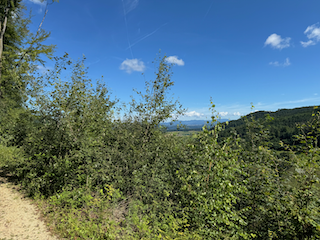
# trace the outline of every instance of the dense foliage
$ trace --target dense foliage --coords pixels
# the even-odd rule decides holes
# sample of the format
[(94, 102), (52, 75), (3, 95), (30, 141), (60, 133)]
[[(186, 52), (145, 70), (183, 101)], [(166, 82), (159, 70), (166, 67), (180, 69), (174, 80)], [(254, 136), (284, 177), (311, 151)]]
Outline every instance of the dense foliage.
[[(38, 200), (44, 215), (57, 234), (68, 239), (320, 239), (319, 141), (320, 129), (320, 113), (315, 109), (304, 123), (298, 126), (293, 137), (296, 141), (279, 143), (286, 154), (281, 154), (273, 148), (271, 139), (272, 114), (256, 119), (253, 115), (242, 119), (245, 135), (221, 123), (217, 123), (212, 102), (212, 123), (216, 125), (210, 131), (205, 125), (202, 131), (192, 137), (180, 137), (174, 134), (168, 134), (160, 123), (180, 115), (185, 111), (179, 103), (169, 98), (169, 90), (173, 85), (171, 67), (164, 56), (157, 59), (156, 79), (146, 82), (146, 92), (135, 91), (140, 99), (133, 98), (122, 118), (117, 118), (118, 112), (125, 111), (118, 106), (118, 100), (112, 98), (107, 87), (99, 82), (92, 82), (88, 76), (84, 58), (74, 62), (67, 54), (55, 58), (56, 66), (45, 74), (32, 75), (31, 91), (13, 92), (9, 94), (24, 100), (19, 109), (10, 120), (10, 124), (6, 124), (7, 115), (1, 113), (0, 138), (0, 168), (13, 176), (28, 194)], [(14, 105), (6, 105), (6, 113), (14, 110)], [(71, 74), (67, 79), (63, 78), (65, 70)], [(17, 73), (19, 77), (25, 77), (25, 73)]]

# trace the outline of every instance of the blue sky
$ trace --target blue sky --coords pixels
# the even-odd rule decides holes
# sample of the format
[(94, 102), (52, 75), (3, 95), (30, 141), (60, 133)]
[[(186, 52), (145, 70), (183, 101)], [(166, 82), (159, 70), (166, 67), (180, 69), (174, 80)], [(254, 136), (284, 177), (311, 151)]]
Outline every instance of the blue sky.
[[(103, 79), (114, 95), (124, 102), (130, 102), (130, 95), (134, 95), (132, 88), (143, 90), (145, 81), (154, 79), (155, 66), (152, 62), (156, 57), (160, 48), (162, 54), (168, 55), (168, 61), (175, 63), (172, 80), (176, 83), (171, 91), (188, 111), (180, 120), (201, 119), (210, 118), (209, 104), (211, 96), (222, 118), (235, 119), (250, 113), (251, 101), (257, 110), (273, 111), (284, 108), (319, 105), (320, 101), (320, 0), (314, 0), (224, 0), (97, 0), (93, 1), (77, 0), (60, 0), (60, 2), (48, 6), (48, 12), (43, 25), (44, 29), (51, 32), (51, 36), (47, 43), (57, 45), (56, 55), (60, 56), (67, 52), (74, 59), (80, 58), (83, 53), (87, 59), (86, 64), (89, 68), (89, 76), (93, 79)], [(32, 28), (35, 32), (43, 17), (45, 5), (36, 0), (25, 0), (27, 8), (32, 10), (34, 15)], [(47, 67), (52, 67), (53, 63), (48, 62)]]

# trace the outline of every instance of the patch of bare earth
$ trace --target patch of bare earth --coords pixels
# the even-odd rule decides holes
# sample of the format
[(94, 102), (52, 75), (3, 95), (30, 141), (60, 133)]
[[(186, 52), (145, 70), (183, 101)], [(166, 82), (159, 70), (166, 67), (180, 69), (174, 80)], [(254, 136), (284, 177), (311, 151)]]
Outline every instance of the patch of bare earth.
[(11, 183), (7, 182), (5, 178), (0, 177), (0, 240), (22, 240), (26, 239), (31, 240), (55, 240), (59, 239), (50, 234), (46, 227), (46, 224), (40, 220), (40, 215), (36, 207), (31, 200), (24, 197), (23, 194), (17, 191), (15, 186)]

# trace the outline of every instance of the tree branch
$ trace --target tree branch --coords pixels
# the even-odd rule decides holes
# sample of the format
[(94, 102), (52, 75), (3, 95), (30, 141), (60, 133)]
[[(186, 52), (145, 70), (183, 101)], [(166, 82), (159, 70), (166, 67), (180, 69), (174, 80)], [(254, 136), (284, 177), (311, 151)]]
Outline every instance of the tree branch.
[[(35, 36), (35, 40), (37, 38), (40, 32), (41, 28), (46, 16), (48, 11), (47, 6), (48, 8), (48, 4), (47, 2), (45, 12), (42, 20), (38, 28), (37, 32)], [(20, 65), (19, 64), (24, 58), (31, 50), (33, 45), (33, 42), (32, 42), (28, 49), (26, 51), (21, 57), (20, 59), (15, 66), (16, 68)]]

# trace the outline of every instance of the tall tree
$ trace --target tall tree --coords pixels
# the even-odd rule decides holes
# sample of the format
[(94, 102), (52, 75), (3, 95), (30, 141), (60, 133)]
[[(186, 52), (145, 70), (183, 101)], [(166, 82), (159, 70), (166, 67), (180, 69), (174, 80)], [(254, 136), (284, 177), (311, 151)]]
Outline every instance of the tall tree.
[(23, 4), (22, 0), (0, 0), (0, 131), (2, 134), (8, 130), (8, 127), (12, 126), (18, 114), (28, 99), (28, 88), (34, 79), (34, 73), (40, 64), (44, 65), (43, 56), (52, 57), (55, 45), (45, 45), (44, 42), (51, 34), (41, 28), (43, 19), (36, 33), (33, 33), (28, 29), (31, 22), (31, 16), (25, 16), (26, 7)]
[[(5, 98), (6, 92), (10, 91), (14, 88), (22, 90), (26, 87), (24, 81), (20, 78), (31, 73), (35, 68), (35, 64), (44, 64), (43, 60), (39, 57), (43, 54), (50, 57), (53, 52), (54, 46), (52, 45), (44, 45), (43, 42), (50, 36), (49, 32), (44, 31), (41, 27), (47, 12), (47, 7), (42, 21), (36, 33), (31, 33), (28, 27), (30, 25), (31, 21), (30, 17), (25, 17), (24, 11), (26, 7), (22, 4), (22, 0), (0, 0), (0, 101)], [(42, 3), (45, 0), (41, 0)], [(15, 83), (13, 84), (12, 79)], [(58, 0), (53, 0), (53, 2)]]
[[(2, 76), (2, 65), (3, 60), (2, 55), (3, 57), (4, 42), (5, 34), (7, 29), (8, 19), (10, 19), (10, 17), (14, 18), (15, 14), (15, 9), (20, 6), (21, 0), (16, 0), (12, 1), (6, 0), (1, 0), (0, 5), (0, 53), (0, 80)], [(1, 90), (2, 85), (0, 81), (0, 99), (3, 98), (2, 88)]]

